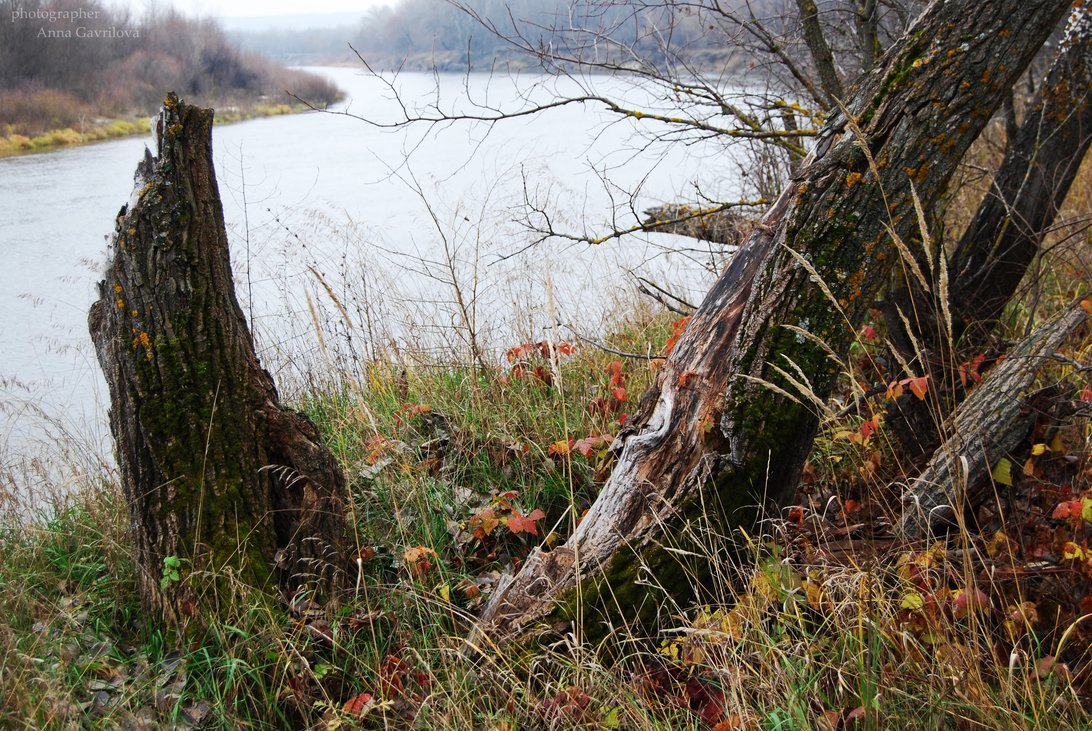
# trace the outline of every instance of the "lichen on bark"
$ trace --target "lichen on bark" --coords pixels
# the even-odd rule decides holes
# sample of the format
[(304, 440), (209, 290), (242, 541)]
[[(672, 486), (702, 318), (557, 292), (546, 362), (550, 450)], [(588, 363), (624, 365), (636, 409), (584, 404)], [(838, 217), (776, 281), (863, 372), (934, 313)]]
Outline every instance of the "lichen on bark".
[[(134, 196), (118, 215), (111, 260), (88, 322), (111, 394), (110, 420), (123, 489), (129, 506), (140, 593), (146, 606), (172, 624), (195, 622), (203, 602), (219, 602), (230, 587), (254, 588), (291, 599), (303, 593), (329, 599), (345, 584), (345, 479), (333, 455), (322, 445), (316, 428), (302, 415), (280, 406), (273, 380), (258, 361), (247, 324), (235, 296), (224, 220), (212, 160), (211, 133), (213, 111), (189, 106), (170, 93), (156, 122), (157, 156), (148, 152), (138, 167)], [(164, 581), (164, 560), (181, 563), (180, 579)]]

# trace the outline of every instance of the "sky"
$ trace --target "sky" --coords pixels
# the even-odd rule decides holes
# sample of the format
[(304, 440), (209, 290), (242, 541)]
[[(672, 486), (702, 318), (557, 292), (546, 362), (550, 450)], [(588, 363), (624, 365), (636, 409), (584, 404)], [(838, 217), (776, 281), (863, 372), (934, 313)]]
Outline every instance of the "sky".
[[(351, 12), (365, 13), (370, 8), (391, 4), (395, 0), (229, 0), (217, 2), (210, 0), (187, 0), (172, 3), (179, 9), (189, 14), (209, 15), (225, 17), (269, 16), (288, 14), (313, 13)], [(123, 0), (117, 4), (126, 5), (135, 12), (142, 12), (153, 2), (161, 6), (173, 4), (168, 0)]]

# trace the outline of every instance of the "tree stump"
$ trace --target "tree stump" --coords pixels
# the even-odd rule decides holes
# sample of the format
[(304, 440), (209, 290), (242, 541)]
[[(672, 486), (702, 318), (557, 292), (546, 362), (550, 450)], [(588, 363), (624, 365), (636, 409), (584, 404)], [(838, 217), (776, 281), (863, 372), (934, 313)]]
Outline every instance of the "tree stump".
[(140, 594), (146, 609), (172, 624), (190, 622), (201, 611), (222, 606), (229, 588), (240, 586), (276, 590), (287, 600), (334, 598), (346, 581), (346, 482), (342, 471), (308, 417), (280, 406), (272, 377), (260, 366), (249, 330), (234, 291), (223, 212), (213, 166), (211, 132), (214, 111), (186, 105), (173, 92), (167, 96), (155, 127), (158, 155), (147, 152), (138, 169), (133, 197), (120, 211), (112, 243), (112, 257), (89, 316), (89, 326), (111, 394), (110, 421), (124, 493), (129, 507)]

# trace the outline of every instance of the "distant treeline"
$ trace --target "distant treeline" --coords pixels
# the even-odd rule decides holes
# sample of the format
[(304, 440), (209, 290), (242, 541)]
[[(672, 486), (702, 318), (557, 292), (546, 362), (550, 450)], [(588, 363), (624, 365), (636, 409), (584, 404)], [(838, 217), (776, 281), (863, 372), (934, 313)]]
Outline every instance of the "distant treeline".
[[(733, 43), (723, 32), (712, 32), (688, 3), (651, 3), (635, 0), (493, 0), (401, 0), (394, 5), (370, 9), (356, 27), (256, 31), (234, 32), (244, 48), (298, 63), (344, 62), (354, 60), (349, 44), (371, 64), (380, 67), (437, 68), (441, 70), (487, 69), (496, 61), (526, 65), (538, 63), (527, 49), (542, 49), (561, 60), (578, 59), (630, 65), (638, 57), (644, 62), (679, 61), (666, 55), (684, 53), (686, 63), (702, 64), (703, 59), (715, 58)], [(751, 1), (752, 11), (768, 7), (773, 0)], [(739, 0), (724, 0), (723, 6), (736, 8), (744, 4)]]
[(158, 107), (167, 91), (175, 91), (192, 103), (218, 107), (253, 107), (256, 103), (280, 104), (291, 100), (286, 91), (317, 104), (329, 103), (339, 95), (335, 86), (316, 76), (280, 67), (266, 58), (239, 50), (214, 20), (188, 18), (172, 9), (150, 11), (139, 18), (97, 0), (0, 0), (0, 133), (37, 134), (48, 129), (82, 128), (97, 118), (114, 118), (148, 113)]

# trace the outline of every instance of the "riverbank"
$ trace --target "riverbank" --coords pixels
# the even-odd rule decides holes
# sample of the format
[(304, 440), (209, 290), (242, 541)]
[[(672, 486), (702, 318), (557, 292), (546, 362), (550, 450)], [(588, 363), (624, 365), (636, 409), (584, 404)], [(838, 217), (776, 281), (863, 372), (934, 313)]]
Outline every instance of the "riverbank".
[[(536, 546), (561, 545), (595, 497), (615, 459), (609, 444), (653, 375), (644, 359), (622, 358), (599, 348), (545, 341), (514, 346), (491, 374), (467, 360), (433, 360), (407, 343), (400, 360), (371, 361), (359, 377), (336, 367), (296, 404), (310, 415), (351, 476), (359, 587), (338, 606), (286, 609), (271, 602), (263, 589), (230, 582), (231, 592), (201, 599), (194, 611), (213, 619), (197, 639), (150, 622), (138, 599), (125, 502), (110, 470), (87, 468), (83, 490), (60, 498), (48, 520), (27, 524), (0, 491), (0, 683), (0, 726), (53, 728), (454, 729), (827, 729), (915, 727), (1088, 729), (1084, 629), (1064, 608), (1083, 584), (1076, 561), (1057, 555), (1054, 584), (1045, 585), (1019, 547), (1066, 498), (1088, 499), (1085, 455), (1042, 454), (1034, 462), (1038, 486), (1016, 483), (1014, 498), (1030, 500), (1031, 526), (983, 536), (966, 531), (932, 547), (864, 537), (884, 533), (882, 517), (891, 490), (876, 465), (891, 463), (881, 434), (865, 442), (841, 436), (860, 427), (859, 415), (843, 415), (824, 428), (809, 467), (803, 504), (769, 520), (763, 536), (731, 554), (711, 546), (700, 556), (719, 581), (692, 587), (698, 599), (683, 607), (666, 606), (660, 629), (622, 623), (598, 646), (571, 634), (558, 650), (467, 643), (475, 617), (505, 572), (519, 566)], [(617, 351), (663, 353), (680, 324), (671, 313), (639, 309), (603, 332), (607, 346)], [(1006, 581), (986, 582), (977, 576), (982, 560), (1008, 568)], [(1084, 539), (1092, 525), (1076, 516), (1064, 538)], [(164, 581), (188, 582), (195, 575), (185, 559)], [(1069, 424), (1058, 441), (1075, 444), (1081, 428)]]
[[(109, 119), (97, 119), (81, 130), (70, 127), (52, 129), (33, 136), (12, 132), (0, 137), (0, 158), (51, 151), (66, 147), (78, 146), (148, 134), (149, 126), (148, 118), (135, 117)], [(271, 103), (258, 103), (246, 108), (231, 106), (217, 109), (216, 120), (217, 125), (230, 124), (253, 119), (290, 114), (308, 111), (309, 107), (303, 104)]]

